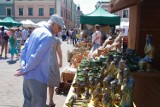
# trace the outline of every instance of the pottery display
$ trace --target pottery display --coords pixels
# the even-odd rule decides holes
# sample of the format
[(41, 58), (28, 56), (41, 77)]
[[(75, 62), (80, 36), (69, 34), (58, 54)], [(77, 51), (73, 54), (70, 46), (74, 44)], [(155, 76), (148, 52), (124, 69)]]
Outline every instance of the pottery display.
[[(92, 58), (88, 60), (87, 58), (86, 58), (82, 60), (81, 61), (77, 70), (77, 76), (74, 83), (73, 84), (74, 92), (77, 96), (77, 98), (79, 98), (84, 99), (80, 101), (82, 107), (88, 107), (89, 102), (93, 102), (92, 105), (94, 107), (115, 107), (115, 105), (125, 107), (132, 107), (133, 101), (133, 93), (134, 81), (132, 77), (130, 76), (130, 72), (128, 68), (125, 60), (118, 56), (120, 54), (109, 54), (108, 56), (104, 56), (103, 54), (98, 58)], [(99, 63), (102, 62), (104, 63)]]

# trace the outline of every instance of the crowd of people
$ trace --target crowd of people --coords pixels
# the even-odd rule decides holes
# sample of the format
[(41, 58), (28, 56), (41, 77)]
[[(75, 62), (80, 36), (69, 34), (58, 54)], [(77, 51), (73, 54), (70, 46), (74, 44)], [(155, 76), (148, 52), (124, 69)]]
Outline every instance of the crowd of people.
[[(46, 103), (47, 87), (49, 87), (49, 107), (53, 107), (56, 105), (53, 101), (54, 87), (58, 87), (61, 81), (60, 78), (60, 73), (59, 69), (62, 65), (62, 58), (61, 43), (58, 37), (57, 38), (58, 33), (60, 33), (64, 26), (63, 19), (57, 15), (52, 15), (48, 22), (48, 25), (44, 26), (45, 27), (40, 27), (33, 29), (24, 28), (23, 30), (20, 30), (19, 26), (15, 27), (11, 27), (9, 30), (5, 30), (4, 27), (1, 28), (0, 35), (1, 50), (0, 59), (3, 58), (3, 52), (5, 48), (5, 59), (8, 59), (8, 55), (7, 57), (8, 52), (11, 54), (10, 59), (7, 61), (11, 62), (16, 61), (20, 59), (20, 68), (16, 70), (15, 76), (24, 76), (23, 87), (24, 102), (23, 107), (46, 107)], [(16, 60), (14, 60), (14, 55), (16, 55)], [(21, 47), (23, 47), (22, 51)], [(58, 54), (58, 59), (57, 57)]]
[[(123, 28), (118, 30), (118, 32), (113, 33), (111, 30), (108, 34), (104, 35), (103, 35), (102, 34), (101, 30), (100, 25), (96, 24), (94, 28), (94, 32), (95, 31), (92, 35), (92, 48), (89, 55), (91, 57), (96, 57), (98, 55), (98, 51), (100, 50), (104, 52), (107, 51), (105, 52), (112, 50), (116, 50), (121, 52), (125, 52), (128, 46), (128, 36), (125, 36), (124, 33), (125, 28), (124, 30)], [(104, 36), (105, 36), (105, 40), (104, 37)]]
[(78, 42), (82, 42), (83, 41), (88, 42), (86, 38), (87, 37), (82, 36), (84, 35), (84, 31), (80, 31), (79, 29), (74, 28), (70, 30), (65, 28), (64, 30), (63, 28), (61, 33), (60, 33), (62, 40), (63, 41), (67, 41), (68, 44), (73, 44), (74, 47)]
[[(125, 29), (120, 29), (113, 33), (111, 29), (110, 28), (110, 32), (104, 35), (102, 32), (102, 30), (100, 26), (101, 25), (96, 24), (94, 27), (94, 31), (93, 32), (91, 36), (90, 34), (92, 44), (92, 48), (90, 52), (92, 54), (97, 53), (97, 50), (100, 49), (105, 49), (109, 51), (113, 49), (114, 48), (118, 49), (120, 51), (125, 51), (127, 49), (128, 41), (128, 36), (126, 36), (124, 35)], [(77, 43), (78, 42), (89, 42), (88, 37), (86, 37), (90, 35), (85, 34), (84, 30), (80, 30), (75, 28), (71, 30), (67, 29), (63, 29), (61, 33), (60, 34), (62, 38), (62, 41), (67, 41), (68, 44), (69, 42), (73, 44), (74, 47)], [(84, 36), (85, 35), (87, 36)], [(121, 49), (122, 48), (124, 49)]]
[(32, 31), (32, 29), (29, 29), (25, 28), (22, 30), (21, 31), (18, 25), (15, 29), (15, 27), (13, 28), (8, 29), (10, 30), (5, 30), (4, 27), (2, 27), (0, 32), (0, 36), (1, 50), (0, 57), (3, 58), (3, 50), (4, 52), (5, 50), (5, 55), (4, 53), (5, 57), (4, 58), (7, 59), (8, 58), (7, 53), (9, 52), (11, 55), (11, 57), (9, 61), (14, 61), (14, 56), (16, 53), (17, 59), (19, 59), (21, 47), (30, 35)]

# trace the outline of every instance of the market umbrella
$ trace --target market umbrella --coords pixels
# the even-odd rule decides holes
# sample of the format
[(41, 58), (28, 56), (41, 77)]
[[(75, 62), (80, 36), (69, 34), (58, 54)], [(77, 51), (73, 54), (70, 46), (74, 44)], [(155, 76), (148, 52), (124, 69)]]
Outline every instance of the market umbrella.
[(0, 25), (0, 28), (4, 27), (5, 30), (9, 30), (9, 28), (5, 26)]
[(33, 22), (30, 20), (24, 20), (20, 22), (23, 24), (23, 27), (38, 27), (38, 25), (37, 25)]
[(48, 22), (46, 21), (41, 21), (36, 24), (39, 26), (43, 26), (48, 24)]
[(7, 26), (7, 27), (18, 26), (23, 25), (21, 23), (14, 20), (10, 17), (7, 17), (2, 20), (0, 20), (0, 25)]
[(10, 27), (12, 26), (12, 23), (11, 22), (7, 22), (2, 20), (0, 20), (0, 25)]

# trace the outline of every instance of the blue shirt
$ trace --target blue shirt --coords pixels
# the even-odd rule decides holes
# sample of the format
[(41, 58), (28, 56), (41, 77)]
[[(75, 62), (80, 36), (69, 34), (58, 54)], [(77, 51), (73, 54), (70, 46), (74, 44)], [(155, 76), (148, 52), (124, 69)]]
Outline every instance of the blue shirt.
[(54, 38), (52, 34), (49, 26), (44, 26), (46, 27), (42, 27), (35, 29), (27, 40), (24, 45), (24, 47), (22, 51), (20, 63), (20, 64), (25, 66), (22, 68), (21, 68), (20, 72), (24, 73), (25, 72), (27, 73), (24, 75), (24, 79), (33, 79), (39, 81), (43, 83), (47, 83), (48, 81), (49, 63), (49, 56), (51, 47), (54, 41), (53, 42), (53, 38)]

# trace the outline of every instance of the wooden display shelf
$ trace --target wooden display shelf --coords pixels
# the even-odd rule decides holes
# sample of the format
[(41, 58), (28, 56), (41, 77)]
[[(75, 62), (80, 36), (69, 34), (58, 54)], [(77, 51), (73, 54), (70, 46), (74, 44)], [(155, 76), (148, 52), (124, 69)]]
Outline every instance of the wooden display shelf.
[(133, 92), (134, 94), (133, 99), (136, 104), (137, 107), (160, 107), (160, 72), (132, 72), (131, 74), (133, 77), (135, 81), (134, 92)]
[[(74, 89), (72, 85), (71, 84), (71, 87), (68, 94), (64, 104), (63, 107), (67, 107), (69, 106), (66, 106), (66, 102), (67, 104), (70, 98), (74, 93), (73, 94)], [(73, 84), (75, 81), (77, 74), (75, 73), (74, 79), (72, 83)]]
[[(68, 94), (64, 104), (63, 107), (69, 107), (67, 106), (66, 106), (66, 102), (67, 104), (72, 95), (74, 95), (73, 90), (74, 92), (74, 89), (72, 85), (71, 87)], [(88, 107), (94, 107), (92, 103), (94, 102), (91, 101), (88, 105)], [(81, 107), (80, 104), (76, 103), (77, 105), (72, 106), (74, 107)], [(76, 74), (75, 72), (75, 76), (73, 81), (72, 84), (74, 83), (77, 75)], [(139, 107), (134, 104), (136, 103), (133, 103), (134, 107)], [(119, 107), (117, 106), (115, 105), (115, 107)]]

